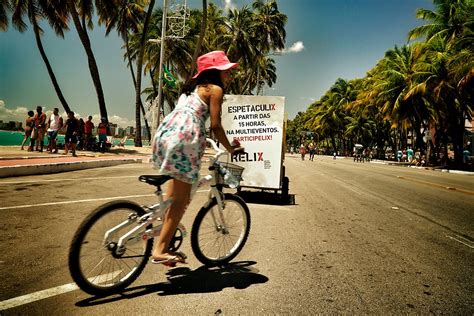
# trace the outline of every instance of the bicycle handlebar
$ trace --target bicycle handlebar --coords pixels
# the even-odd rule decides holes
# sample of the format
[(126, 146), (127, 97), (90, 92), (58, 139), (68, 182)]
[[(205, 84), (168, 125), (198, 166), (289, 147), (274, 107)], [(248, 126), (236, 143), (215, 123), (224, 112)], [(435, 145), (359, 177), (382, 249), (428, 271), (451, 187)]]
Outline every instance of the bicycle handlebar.
[(223, 150), (218, 147), (216, 142), (212, 139), (210, 138), (206, 138), (206, 142), (210, 143), (214, 150), (216, 150), (217, 153), (215, 154), (213, 158), (216, 160), (222, 155), (229, 152), (225, 151), (227, 150)]

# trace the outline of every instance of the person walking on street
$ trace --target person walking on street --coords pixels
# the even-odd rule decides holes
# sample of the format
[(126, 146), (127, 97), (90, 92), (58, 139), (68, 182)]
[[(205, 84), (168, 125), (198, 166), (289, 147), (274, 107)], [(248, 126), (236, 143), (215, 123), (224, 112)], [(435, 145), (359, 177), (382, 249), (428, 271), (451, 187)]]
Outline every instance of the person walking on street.
[(97, 128), (97, 132), (99, 139), (99, 147), (101, 152), (104, 153), (106, 148), (107, 136), (107, 126), (106, 119), (104, 118), (102, 118)]
[(68, 114), (68, 118), (65, 124), (66, 133), (65, 134), (65, 153), (63, 154), (67, 155), (69, 150), (73, 151), (72, 152), (72, 157), (77, 157), (76, 153), (77, 135), (78, 127), (79, 123), (77, 119), (74, 117), (75, 113), (71, 111)]
[(28, 110), (28, 117), (26, 118), (24, 131), (25, 131), (24, 137), (21, 146), (21, 150), (24, 150), (24, 146), (27, 142), (28, 140), (31, 136), (34, 124), (34, 118), (33, 120), (34, 115), (34, 111), (30, 110), (29, 112)]
[(304, 145), (302, 144), (301, 143), (300, 150), (301, 159), (304, 160), (306, 153), (306, 149)]
[(62, 128), (63, 124), (63, 120), (61, 116), (59, 114), (59, 110), (58, 108), (54, 108), (52, 113), (48, 121), (48, 131), (47, 129), (48, 137), (48, 151), (51, 153), (58, 153), (56, 140), (57, 139), (58, 131)]
[(152, 145), (152, 158), (155, 168), (159, 170), (159, 174), (172, 176), (167, 192), (168, 198), (172, 198), (173, 202), (164, 217), (162, 229), (152, 254), (152, 263), (159, 263), (169, 266), (173, 266), (177, 263), (184, 263), (186, 257), (182, 254), (170, 251), (169, 246), (171, 240), (190, 200), (191, 185), (199, 179), (199, 172), (206, 145), (206, 130), (205, 121), (210, 117), (210, 127), (214, 135), (225, 148), (232, 154), (242, 152), (241, 148), (230, 144), (221, 123), (221, 110), (224, 94), (224, 90), (230, 81), (230, 69), (236, 67), (237, 63), (231, 63), (223, 51), (215, 51), (202, 55), (197, 59), (198, 73), (193, 77), (193, 81), (184, 88), (185, 92), (179, 99), (176, 108), (164, 119), (153, 138)]
[(401, 162), (403, 154), (402, 150), (398, 150), (397, 153), (397, 161), (400, 162)]
[(310, 156), (309, 159), (310, 161), (314, 161), (315, 151), (315, 146), (313, 142), (312, 141), (309, 145), (309, 152)]
[[(37, 106), (36, 110), (36, 114), (34, 116), (34, 125), (32, 134), (31, 139), (30, 147), (27, 151), (31, 151), (35, 150), (41, 152), (43, 151), (44, 143), (44, 138), (46, 123), (46, 114), (42, 111), (42, 107), (41, 106)], [(35, 144), (36, 142), (36, 146), (35, 148)]]
[(84, 148), (82, 149), (86, 150), (90, 148), (91, 144), (90, 145), (92, 138), (92, 132), (94, 128), (94, 125), (92, 121), (92, 116), (89, 116), (87, 121), (84, 124)]
[(407, 150), (407, 158), (409, 163), (411, 164), (413, 162), (414, 152), (412, 148), (410, 146)]
[(81, 117), (78, 121), (77, 140), (77, 148), (80, 150), (84, 150), (85, 145), (84, 144), (85, 140), (84, 139), (84, 135), (85, 123), (83, 119)]

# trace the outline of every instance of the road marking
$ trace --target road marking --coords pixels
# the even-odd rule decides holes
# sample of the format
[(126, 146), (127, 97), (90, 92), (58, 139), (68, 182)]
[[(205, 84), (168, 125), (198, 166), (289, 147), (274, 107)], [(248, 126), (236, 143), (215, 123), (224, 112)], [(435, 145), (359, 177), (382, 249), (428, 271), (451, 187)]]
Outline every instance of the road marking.
[(32, 180), (14, 181), (0, 182), (0, 185), (5, 184), (22, 184), (29, 183), (50, 182), (56, 182), (75, 181), (96, 180), (121, 179), (119, 178), (137, 178), (137, 180), (139, 176), (118, 176), (114, 177), (93, 177), (87, 178), (67, 179), (52, 179), (36, 180)]
[[(67, 284), (44, 290), (13, 298), (0, 302), (0, 311), (20, 306), (51, 297), (70, 292), (80, 288), (74, 283)], [(87, 279), (91, 282), (98, 280), (94, 283), (100, 283), (101, 279), (109, 280), (110, 274), (109, 272), (108, 274), (104, 274), (94, 277)], [(112, 273), (112, 279), (121, 273), (122, 270), (118, 270), (113, 272)]]
[(410, 181), (435, 187), (440, 188), (445, 190), (454, 191), (466, 194), (473, 195), (474, 195), (474, 191), (463, 189), (458, 188), (454, 187), (451, 187), (430, 182), (412, 178), (404, 176), (397, 176), (397, 178)]
[(463, 237), (458, 235), (451, 236), (451, 235), (446, 234), (446, 237), (462, 244), (472, 249), (474, 249), (474, 242), (469, 240), (469, 239)]
[(27, 304), (54, 296), (62, 294), (73, 291), (79, 289), (75, 283), (71, 283), (48, 289), (17, 297), (0, 302), (0, 311), (16, 307)]
[[(154, 194), (146, 194), (144, 195), (137, 195), (121, 196), (101, 198), (66, 201), (55, 202), (36, 204), (19, 205), (15, 206), (0, 207), (0, 210), (4, 210), (17, 209), (37, 207), (59, 205), (72, 204), (90, 202), (104, 201), (111, 200), (115, 200), (135, 198), (150, 197), (157, 196)], [(199, 190), (195, 193), (205, 193), (209, 192), (209, 190)]]
[(137, 198), (144, 197), (151, 197), (156, 195), (154, 194), (148, 194), (144, 195), (139, 195), (121, 196), (104, 198), (90, 199), (78, 200), (68, 201), (52, 202), (48, 203), (36, 204), (20, 205), (16, 206), (0, 207), (0, 210), (16, 209), (27, 208), (36, 207), (47, 206), (60, 205), (71, 204), (89, 202), (104, 201), (108, 200)]

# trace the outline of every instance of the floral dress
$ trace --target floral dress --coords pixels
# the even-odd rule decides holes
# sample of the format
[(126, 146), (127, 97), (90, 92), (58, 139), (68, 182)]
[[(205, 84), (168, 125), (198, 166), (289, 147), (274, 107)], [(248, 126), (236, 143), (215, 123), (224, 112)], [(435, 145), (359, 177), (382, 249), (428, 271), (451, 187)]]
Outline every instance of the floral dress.
[(168, 175), (178, 180), (192, 184), (198, 180), (202, 157), (206, 146), (205, 123), (209, 116), (209, 106), (199, 98), (197, 92), (194, 92), (189, 95), (182, 95), (179, 99), (177, 106), (171, 113), (166, 116), (157, 131), (154, 137), (152, 147), (152, 160), (155, 168), (159, 170), (159, 174)]

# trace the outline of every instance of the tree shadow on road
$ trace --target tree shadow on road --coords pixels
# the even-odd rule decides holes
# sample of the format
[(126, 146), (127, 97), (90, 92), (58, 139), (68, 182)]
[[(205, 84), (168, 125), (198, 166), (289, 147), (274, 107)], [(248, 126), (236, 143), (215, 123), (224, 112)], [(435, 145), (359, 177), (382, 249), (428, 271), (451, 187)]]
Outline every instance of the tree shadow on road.
[(133, 287), (128, 288), (122, 292), (109, 297), (91, 297), (76, 303), (75, 305), (81, 307), (85, 307), (109, 303), (125, 299), (129, 299), (155, 293), (161, 296), (171, 295), (201, 293), (209, 293), (222, 291), (225, 288), (229, 288), (244, 289), (254, 284), (258, 284), (265, 283), (269, 280), (265, 275), (259, 274), (257, 269), (250, 267), (257, 263), (253, 261), (241, 261), (218, 267), (210, 267), (202, 266), (193, 271), (187, 267), (180, 267), (168, 270), (166, 274), (169, 281), (155, 284), (151, 284)]

